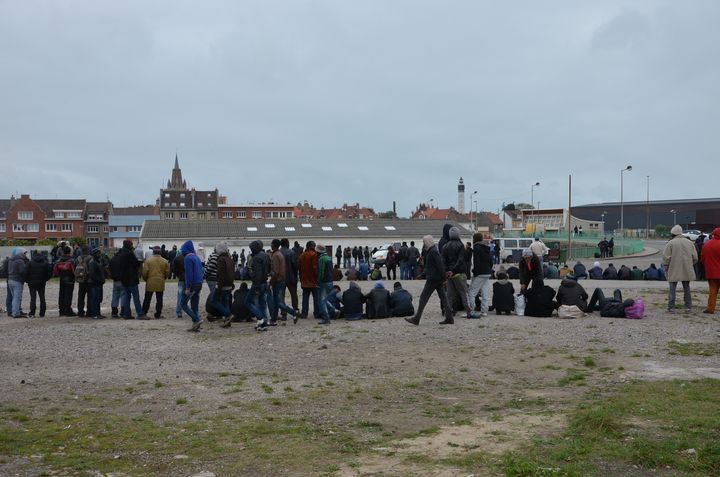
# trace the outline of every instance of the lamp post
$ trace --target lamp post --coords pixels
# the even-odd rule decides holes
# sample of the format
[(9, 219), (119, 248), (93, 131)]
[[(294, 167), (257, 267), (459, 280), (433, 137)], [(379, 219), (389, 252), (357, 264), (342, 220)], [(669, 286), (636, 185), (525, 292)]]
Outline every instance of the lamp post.
[[(620, 227), (623, 240), (625, 235), (624, 228), (624, 199), (623, 194), (624, 190), (623, 185), (623, 173), (626, 171), (631, 171), (633, 166), (629, 165), (620, 171), (621, 179), (621, 201), (620, 207), (621, 205), (620, 218)], [(621, 246), (621, 254), (622, 252), (622, 244)]]
[(601, 220), (603, 228), (603, 236), (605, 233), (605, 218), (607, 214), (607, 211), (603, 211), (601, 214)]
[[(533, 209), (534, 207), (534, 188), (540, 185), (540, 183), (539, 181), (534, 184), (531, 185), (531, 200), (530, 204)], [(532, 210), (531, 211), (531, 215), (533, 215)]]
[(472, 214), (473, 197), (477, 195), (478, 191), (476, 189), (471, 195), (471, 203), (470, 201), (471, 209), (471, 216), (473, 219), (474, 232), (475, 232), (477, 228), (476, 223), (477, 210), (475, 210), (475, 216), (473, 218)]
[(673, 226), (677, 224), (677, 211), (673, 209), (669, 211), (673, 214)]
[(475, 231), (477, 231), (477, 224), (478, 206), (478, 201), (476, 200), (474, 201), (475, 207), (474, 225)]

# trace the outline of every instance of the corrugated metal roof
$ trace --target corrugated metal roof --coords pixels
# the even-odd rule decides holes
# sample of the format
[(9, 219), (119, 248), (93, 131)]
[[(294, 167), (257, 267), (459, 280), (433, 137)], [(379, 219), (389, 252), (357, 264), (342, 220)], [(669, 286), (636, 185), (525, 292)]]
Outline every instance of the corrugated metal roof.
[[(311, 221), (298, 219), (266, 220), (255, 220), (240, 219), (234, 220), (176, 221), (160, 221), (146, 222), (141, 235), (141, 239), (197, 239), (236, 238), (246, 239), (263, 238), (280, 238), (285, 237), (289, 239), (305, 237), (320, 238), (390, 237), (399, 237), (420, 238), (425, 235), (431, 234), (438, 240), (441, 236), (444, 222), (423, 220), (361, 220), (357, 219), (327, 220), (315, 220)], [(470, 232), (457, 223), (447, 222), (457, 227), (466, 235)]]

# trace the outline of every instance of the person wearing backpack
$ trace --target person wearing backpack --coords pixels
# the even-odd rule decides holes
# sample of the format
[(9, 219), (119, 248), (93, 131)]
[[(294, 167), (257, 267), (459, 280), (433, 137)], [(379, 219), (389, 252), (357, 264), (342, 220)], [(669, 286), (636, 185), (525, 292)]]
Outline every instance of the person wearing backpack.
[(103, 297), (103, 287), (106, 277), (106, 273), (101, 248), (94, 248), (90, 254), (91, 258), (88, 264), (87, 284), (88, 286), (88, 303), (87, 316), (93, 319), (103, 319), (106, 317), (101, 314), (101, 304)]
[(86, 245), (81, 248), (81, 255), (75, 259), (74, 269), (75, 281), (78, 285), (77, 308), (77, 314), (80, 318), (85, 316), (86, 305), (89, 301), (88, 286), (88, 281), (89, 263), (92, 258), (90, 250)]
[(53, 268), (53, 276), (59, 277), (59, 293), (58, 298), (59, 316), (63, 316), (72, 317), (77, 316), (72, 307), (72, 300), (75, 281), (72, 251), (69, 246), (65, 245), (58, 251), (58, 259)]
[(317, 280), (319, 291), (318, 295), (319, 305), (319, 310), (321, 318), (320, 324), (330, 324), (330, 313), (328, 307), (328, 295), (332, 292), (333, 284), (333, 274), (332, 259), (326, 254), (326, 250), (323, 245), (317, 244), (316, 249), (319, 255), (318, 258), (318, 271)]
[(39, 297), (40, 304), (39, 309), (39, 317), (44, 317), (46, 312), (46, 307), (45, 290), (47, 281), (51, 278), (52, 271), (46, 254), (38, 251), (32, 252), (32, 258), (28, 265), (26, 281), (30, 292), (30, 304), (29, 317), (34, 317), (37, 309), (36, 307), (37, 297)]
[(12, 250), (10, 259), (8, 263), (8, 287), (12, 296), (11, 309), (7, 312), (14, 318), (22, 318), (28, 316), (21, 311), (23, 287), (26, 277), (28, 260), (26, 256), (27, 250), (21, 247), (17, 247)]

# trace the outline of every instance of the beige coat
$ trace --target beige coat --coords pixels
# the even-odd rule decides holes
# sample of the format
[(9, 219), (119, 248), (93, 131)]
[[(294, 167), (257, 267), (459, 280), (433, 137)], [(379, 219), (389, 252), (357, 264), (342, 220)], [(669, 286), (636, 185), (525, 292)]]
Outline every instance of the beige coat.
[(165, 286), (165, 281), (169, 274), (169, 266), (168, 261), (156, 253), (143, 263), (143, 269), (142, 274), (143, 278), (146, 282), (146, 286), (145, 290), (148, 292), (164, 292)]
[(694, 281), (696, 277), (693, 265), (698, 261), (697, 253), (693, 242), (685, 237), (678, 235), (669, 241), (664, 250), (663, 263), (667, 271), (667, 278), (668, 282), (673, 282)]

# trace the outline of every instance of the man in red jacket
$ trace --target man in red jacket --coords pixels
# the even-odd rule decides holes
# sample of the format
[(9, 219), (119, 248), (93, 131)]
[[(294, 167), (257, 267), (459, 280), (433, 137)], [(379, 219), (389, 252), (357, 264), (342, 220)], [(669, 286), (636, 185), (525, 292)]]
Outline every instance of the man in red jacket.
[(703, 265), (705, 270), (705, 274), (709, 287), (708, 303), (704, 313), (713, 314), (715, 311), (718, 292), (720, 285), (720, 227), (714, 229), (710, 240), (703, 245), (700, 260)]

